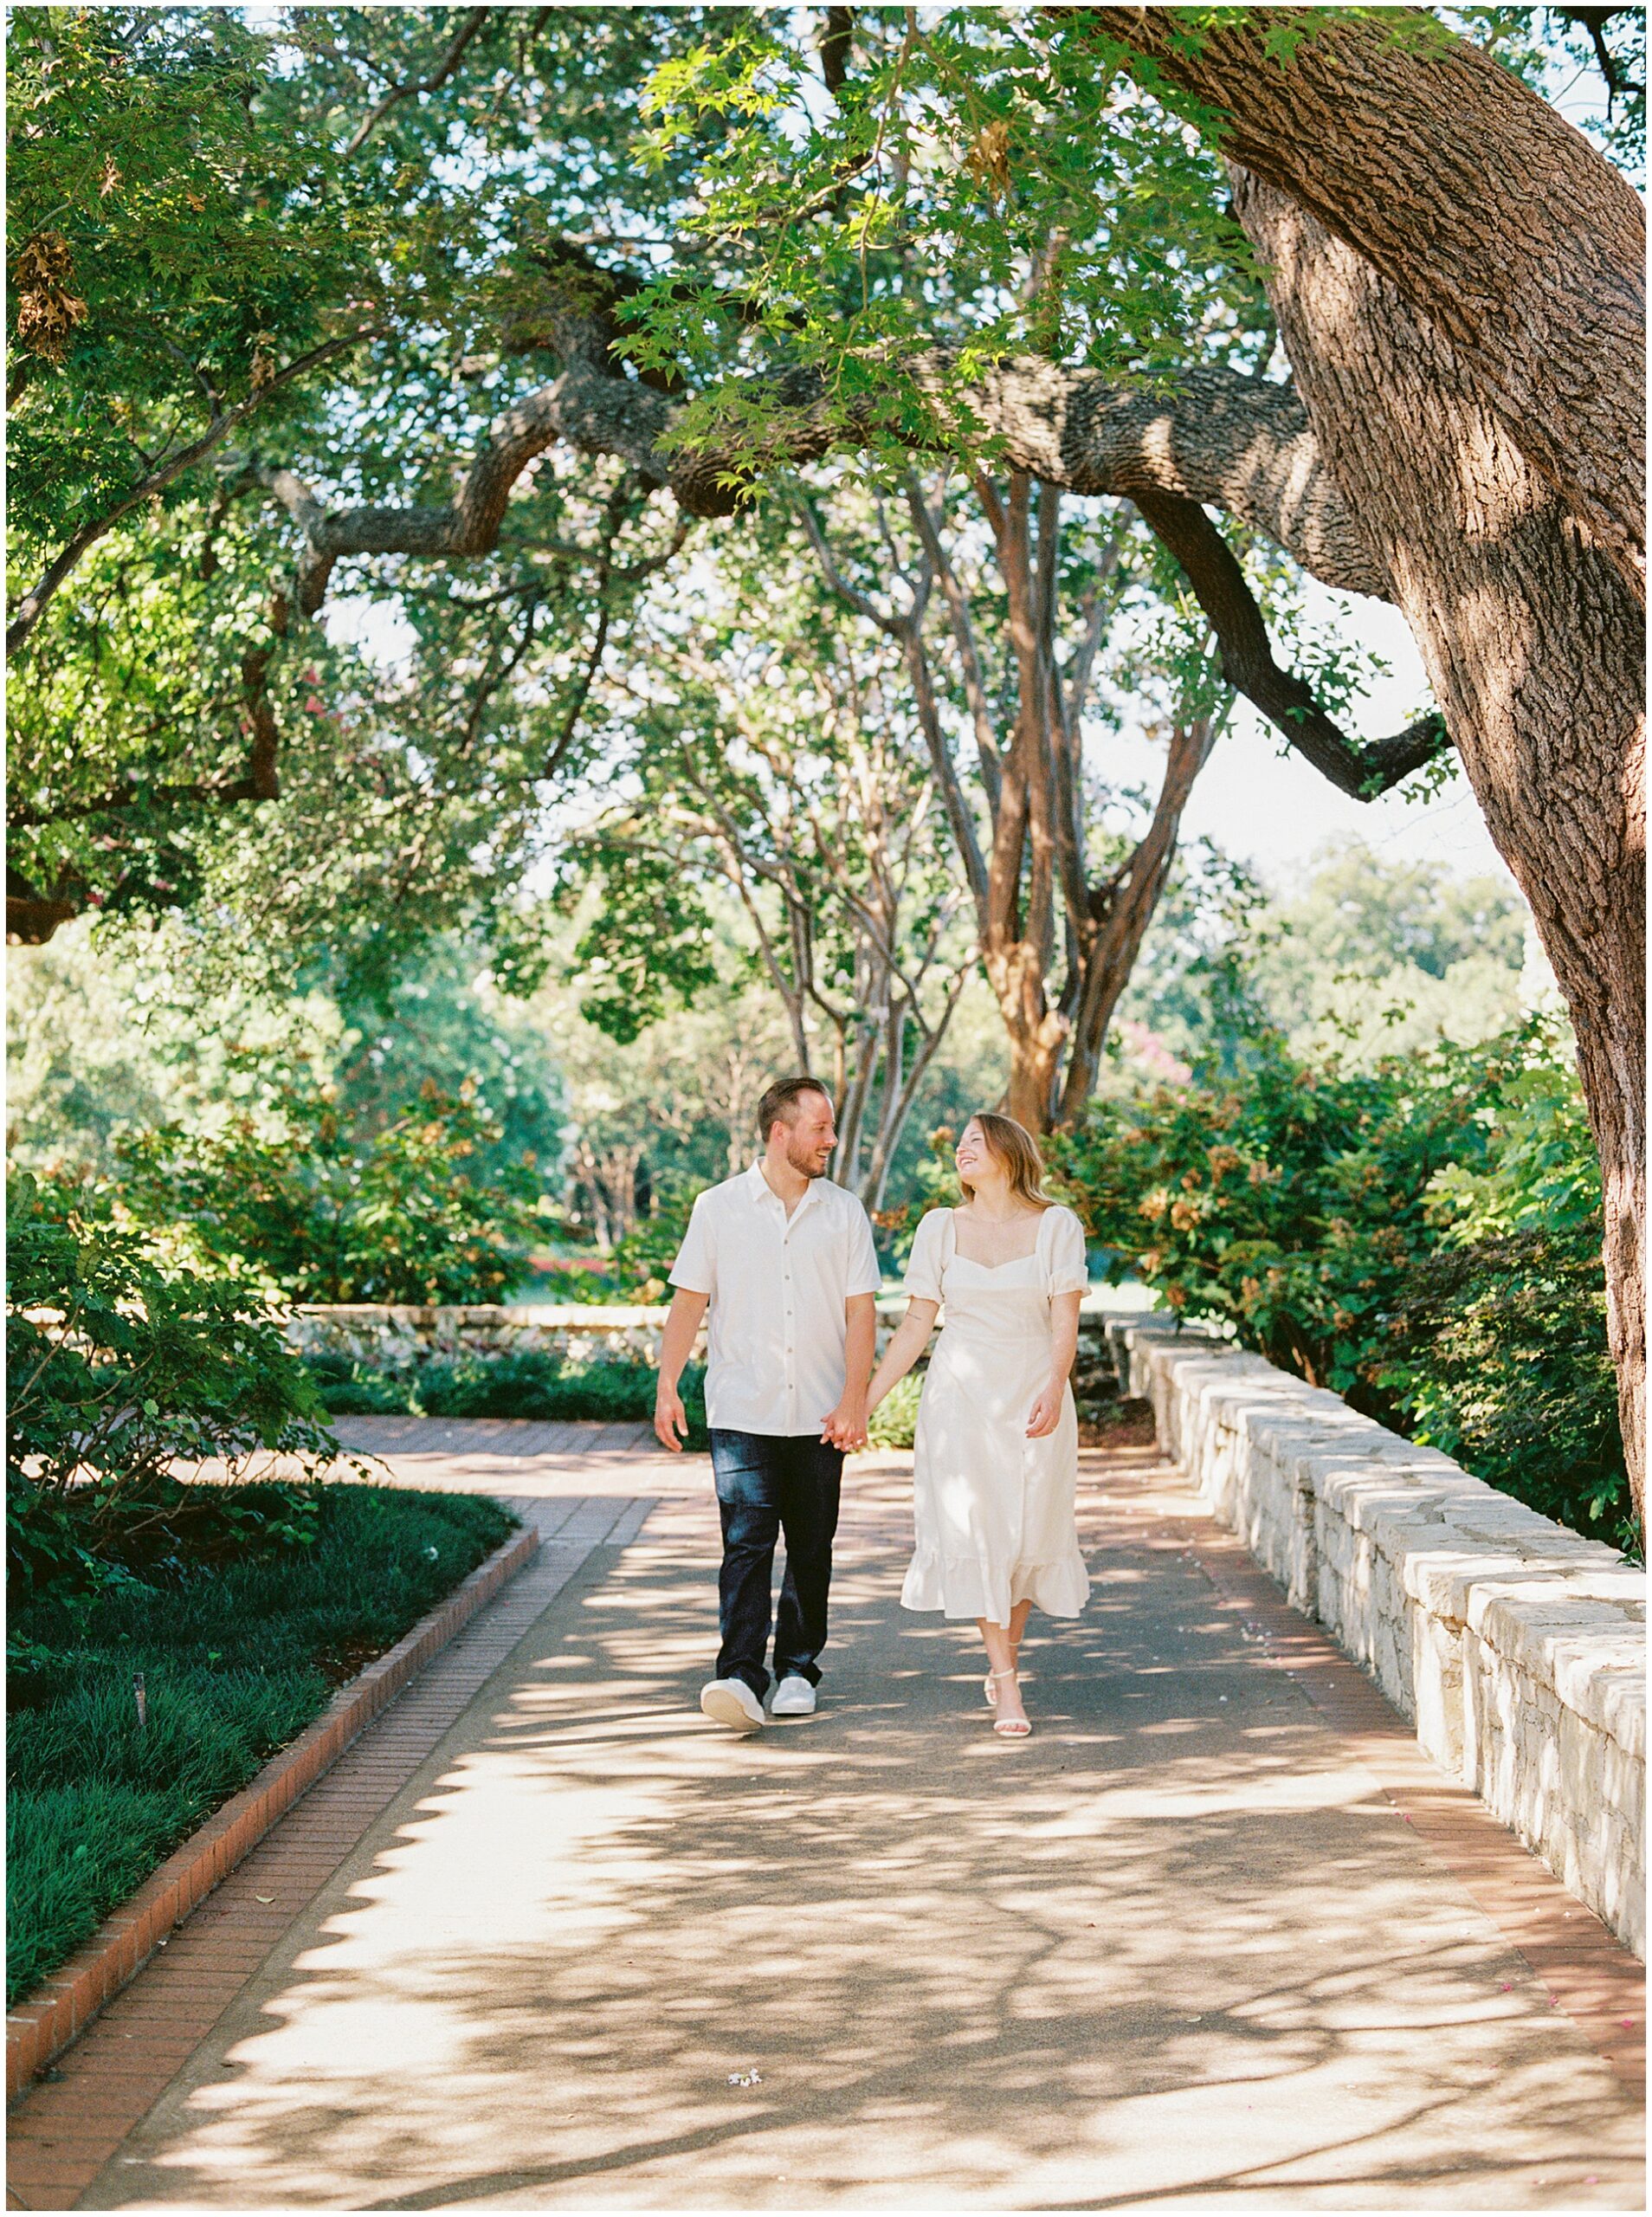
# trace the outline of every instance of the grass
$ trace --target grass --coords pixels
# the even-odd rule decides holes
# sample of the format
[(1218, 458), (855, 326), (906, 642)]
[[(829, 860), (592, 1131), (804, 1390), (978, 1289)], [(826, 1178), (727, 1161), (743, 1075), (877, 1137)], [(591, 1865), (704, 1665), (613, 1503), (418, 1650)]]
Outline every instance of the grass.
[[(402, 1635), (505, 1539), (515, 1520), (492, 1500), (358, 1485), (321, 1484), (313, 1543), (250, 1560), (175, 1569), (165, 1583), (119, 1585), (78, 1606), (44, 1598), (13, 1609), (10, 1626), (7, 2000), (26, 1994), (83, 1942), (185, 1837), (319, 1714), (337, 1686)], [(147, 1727), (139, 1730), (132, 1686), (134, 1673), (145, 1677)]]

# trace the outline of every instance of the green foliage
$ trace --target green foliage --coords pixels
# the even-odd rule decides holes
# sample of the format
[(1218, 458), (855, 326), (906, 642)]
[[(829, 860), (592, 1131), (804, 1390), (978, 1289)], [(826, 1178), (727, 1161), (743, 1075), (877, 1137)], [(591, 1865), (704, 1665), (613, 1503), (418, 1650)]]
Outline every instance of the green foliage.
[[(658, 1370), (647, 1361), (608, 1356), (571, 1361), (551, 1352), (528, 1349), (489, 1355), (431, 1358), (407, 1369), (380, 1370), (345, 1355), (317, 1350), (306, 1360), (319, 1395), (332, 1414), (408, 1413), (434, 1417), (529, 1419), (556, 1421), (647, 1422), (654, 1412)], [(707, 1447), (703, 1364), (688, 1364), (679, 1385), (688, 1419), (690, 1448)]]
[(1100, 1108), (1082, 1131), (1055, 1142), (1055, 1166), (1096, 1239), (1114, 1251), (1113, 1277), (1137, 1271), (1179, 1316), (1221, 1318), (1263, 1355), (1412, 1436), (1447, 1448), (1476, 1474), (1584, 1530), (1621, 1545), (1633, 1537), (1605, 1326), (1597, 1180), (1576, 1081), (1551, 1024), (1537, 1018), (1474, 1049), (1442, 1044), (1361, 1070), (1296, 1058), (1275, 1032), (1254, 1038), (1248, 1066), (1217, 1086), (1198, 1084)]
[(119, 1201), (136, 1220), (171, 1238), (187, 1251), (261, 1277), (291, 1298), (313, 1302), (463, 1302), (492, 1300), (520, 1274), (537, 1220), (539, 1179), (528, 1164), (503, 1165), (479, 1179), (468, 1166), (500, 1135), (468, 1080), (451, 1096), (427, 1078), (416, 1098), (375, 1128), (345, 1124), (331, 1090), (305, 1074), (277, 1075), (269, 1083), (262, 1116), (238, 1108), (216, 1133), (171, 1124), (125, 1135), (118, 1144)]
[(1389, 1328), (1395, 1341), (1378, 1382), (1406, 1410), (1413, 1435), (1450, 1454), (1480, 1476), (1547, 1513), (1639, 1555), (1642, 1542), (1629, 1507), (1619, 1426), (1617, 1382), (1606, 1341), (1598, 1168), (1581, 1095), (1570, 1065), (1555, 1055), (1534, 1058), (1500, 1089), (1490, 1160), (1482, 1169), (1449, 1164), (1433, 1181), (1429, 1204), (1442, 1244), (1416, 1264)]
[[(500, 976), (532, 986), (539, 934), (521, 882), (545, 855), (551, 800), (611, 739), (623, 664), (651, 579), (676, 551), (668, 510), (620, 463), (548, 450), (513, 488), (499, 546), (463, 564), (413, 550), (352, 558), (345, 619), (304, 623), (292, 590), (299, 532), (271, 481), (287, 470), (324, 505), (445, 509), (487, 430), (566, 365), (569, 258), (587, 255), (619, 294), (617, 321), (596, 310), (581, 342), (687, 405), (675, 432), (687, 444), (741, 436), (758, 472), (777, 369), (803, 378), (820, 421), (871, 431), (873, 482), (917, 442), (976, 467), (994, 462), (971, 402), (980, 378), (1013, 348), (1153, 384), (1197, 361), (1268, 372), (1274, 326), (1212, 145), (1127, 78), (1128, 53), (1080, 10), (855, 10), (840, 82), (823, 87), (817, 21), (807, 11), (683, 8), (491, 10), (460, 22), (441, 10), (320, 6), (248, 10), (114, 6), (14, 10), (10, 35), (12, 599), (37, 585), (77, 529), (98, 536), (13, 665), (11, 861), (39, 898), (139, 919), (175, 906), (203, 919), (206, 949), (276, 987), (319, 938), (377, 980), (429, 933), (472, 923), (499, 947)], [(1477, 8), (1443, 12), (1552, 93), (1602, 40), (1616, 82), (1605, 137), (1626, 157), (1642, 98), (1635, 11), (1585, 28), (1577, 10)], [(1297, 639), (1292, 650), (1334, 701), (1345, 671)], [(1335, 18), (1307, 9), (1274, 26), (1278, 51)], [(700, 543), (739, 546), (740, 523)]]
[(713, 931), (703, 900), (678, 863), (604, 831), (592, 837), (581, 857), (601, 890), (597, 913), (575, 947), (575, 973), (582, 989), (581, 1013), (616, 1044), (629, 1045), (674, 1003), (690, 1005), (700, 991), (716, 983), (717, 969), (707, 950)]
[(106, 1178), (116, 1167), (115, 1141), (124, 1132), (173, 1122), (209, 1131), (237, 1106), (267, 1114), (265, 1067), (312, 1073), (345, 1125), (363, 1136), (393, 1122), (428, 1078), (453, 1096), (470, 1080), (500, 1129), (468, 1159), (478, 1183), (513, 1173), (526, 1155), (554, 1166), (565, 1146), (564, 1080), (539, 1025), (497, 991), (479, 947), (444, 936), (397, 967), (378, 994), (363, 991), (335, 955), (314, 948), (280, 1001), (214, 982), (197, 970), (192, 931), (176, 915), (155, 931), (113, 947), (106, 928), (78, 920), (62, 928), (47, 947), (16, 952), (8, 966), (9, 1134), (13, 1160), (35, 1170), (69, 1164)]
[[(220, 1542), (238, 1512), (256, 1513), (269, 1489), (198, 1489), (223, 1496), (217, 1542), (203, 1519), (185, 1518), (186, 1548), (158, 1585), (146, 1556), (131, 1554), (147, 1574), (106, 1589), (88, 1611), (59, 1592), (12, 1599), (8, 1744), (9, 1999), (27, 1992), (75, 1949), (177, 1844), (320, 1710), (333, 1686), (395, 1641), (504, 1538), (514, 1520), (491, 1500), (335, 1484), (298, 1489), (313, 1538), (307, 1549), (226, 1550)], [(144, 1678), (148, 1724), (139, 1729), (132, 1688), (134, 1673)]]
[[(117, 1573), (122, 1523), (171, 1503), (170, 1466), (216, 1458), (242, 1470), (260, 1451), (296, 1457), (311, 1468), (336, 1453), (319, 1401), (260, 1294), (241, 1279), (160, 1263), (145, 1238), (94, 1214), (74, 1193), (19, 1173), (10, 1180), (7, 1347), (10, 1387), (7, 1456), (9, 1541), (13, 1575), (22, 1595), (55, 1587), (92, 1592)], [(257, 1505), (257, 1516), (285, 1516), (279, 1501)], [(63, 1509), (71, 1479), (78, 1479), (73, 1518)]]
[(897, 1383), (873, 1414), (868, 1427), (868, 1439), (874, 1446), (892, 1449), (910, 1449), (913, 1444), (923, 1380), (922, 1374), (915, 1370)]
[[(544, 781), (584, 760), (580, 718), (604, 637), (613, 645), (666, 532), (622, 470), (559, 455), (518, 488), (505, 543), (455, 591), (445, 564), (381, 562), (355, 582), (380, 607), (372, 650), (294, 620), (292, 526), (266, 482), (268, 468), (294, 469), (322, 500), (448, 502), (482, 423), (545, 380), (535, 291), (560, 230), (607, 221), (617, 181), (644, 222), (681, 191), (682, 165), (649, 181), (625, 159), (641, 81), (680, 36), (668, 12), (487, 14), (437, 93), (378, 109), (387, 89), (437, 72), (454, 30), (428, 11), (311, 8), (241, 14), (120, 7), (18, 10), (10, 36), (12, 598), (35, 586), (74, 529), (109, 522), (12, 666), (12, 863), (39, 895), (116, 915), (202, 908), (222, 963), (280, 982), (298, 953), (325, 934), (362, 975), (379, 974), (428, 934), (468, 919), (509, 944), (512, 969), (532, 978), (519, 884), (543, 842)], [(251, 798), (259, 734), (280, 772), (280, 800)], [(130, 505), (134, 490), (177, 461), (185, 464), (157, 496)]]
[(1443, 1037), (1468, 1044), (1494, 1037), (1520, 1020), (1526, 916), (1513, 885), (1490, 877), (1458, 878), (1435, 863), (1390, 858), (1354, 837), (1320, 850), (1298, 881), (1274, 893), (1213, 850), (1194, 850), (1179, 859), (1120, 1012), (1124, 1021), (1143, 1024), (1185, 1061), (1236, 1071), (1247, 1063), (1257, 1029), (1276, 1028), (1295, 1055), (1310, 1060), (1333, 1050), (1343, 1068), (1365, 1067)]

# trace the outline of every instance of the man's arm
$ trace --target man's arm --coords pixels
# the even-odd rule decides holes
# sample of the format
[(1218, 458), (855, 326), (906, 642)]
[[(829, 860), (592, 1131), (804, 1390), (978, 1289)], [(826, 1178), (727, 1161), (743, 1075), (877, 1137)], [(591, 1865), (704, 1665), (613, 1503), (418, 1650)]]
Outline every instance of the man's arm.
[(674, 1452), (681, 1452), (687, 1432), (686, 1413), (676, 1386), (689, 1355), (711, 1296), (680, 1287), (675, 1291), (661, 1337), (654, 1428), (662, 1445)]
[(845, 1302), (846, 1333), (845, 1358), (846, 1375), (844, 1393), (836, 1408), (823, 1421), (822, 1438), (848, 1452), (866, 1445), (868, 1426), (868, 1390), (875, 1349), (876, 1319), (874, 1295), (870, 1292), (849, 1296)]

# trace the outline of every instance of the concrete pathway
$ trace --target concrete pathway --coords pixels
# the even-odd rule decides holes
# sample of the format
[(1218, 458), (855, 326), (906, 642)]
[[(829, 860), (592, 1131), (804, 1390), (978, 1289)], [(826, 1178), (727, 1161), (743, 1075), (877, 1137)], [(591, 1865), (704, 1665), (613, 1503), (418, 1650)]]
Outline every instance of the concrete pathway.
[[(629, 1432), (579, 1445), (509, 1425), (425, 1427), (390, 1438), (358, 1419), (353, 1444), (384, 1445), (403, 1482), (472, 1486), (515, 1497), (552, 1532), (546, 1553), (429, 1674), (423, 1747), (409, 1736), (416, 1686), (358, 1745), (378, 1800), (359, 1800), (357, 1844), (303, 1853), (305, 1813), (326, 1814), (325, 1781), (176, 1939), (13, 2119), (24, 2206), (635, 2208), (1641, 2208), (1640, 1967), (1472, 1799), (1436, 1774), (1366, 1681), (1301, 1620), (1149, 1451), (1087, 1455), (1082, 1520), (1096, 1592), (1079, 1624), (1034, 1626), (1029, 1742), (991, 1738), (971, 1637), (895, 1605), (910, 1525), (905, 1458), (862, 1460), (848, 1489), (822, 1714), (741, 1742), (705, 1724), (694, 1703), (715, 1643), (716, 1522), (703, 1461), (668, 1464)], [(259, 1910), (225, 1998), (186, 2039), (164, 2004), (197, 1987), (210, 1919), (226, 1940)], [(87, 2130), (125, 2083), (119, 2137)], [(343, 1841), (353, 1790), (341, 1764), (332, 1785)], [(79, 2129), (82, 2166), (44, 2175)]]

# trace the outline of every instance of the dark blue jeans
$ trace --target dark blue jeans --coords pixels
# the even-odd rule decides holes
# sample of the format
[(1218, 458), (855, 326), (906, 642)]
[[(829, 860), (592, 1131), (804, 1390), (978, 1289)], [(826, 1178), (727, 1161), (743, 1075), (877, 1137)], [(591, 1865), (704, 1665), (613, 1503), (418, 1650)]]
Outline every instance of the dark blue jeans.
[(831, 1549), (838, 1514), (842, 1452), (812, 1436), (779, 1437), (713, 1428), (710, 1441), (724, 1544), (720, 1584), (721, 1645), (716, 1677), (741, 1678), (761, 1699), (771, 1680), (765, 1661), (771, 1621), (773, 1558), (778, 1540), (784, 1532), (787, 1562), (775, 1626), (774, 1667), (777, 1678), (796, 1674), (817, 1685), (822, 1677), (816, 1660), (826, 1643)]

